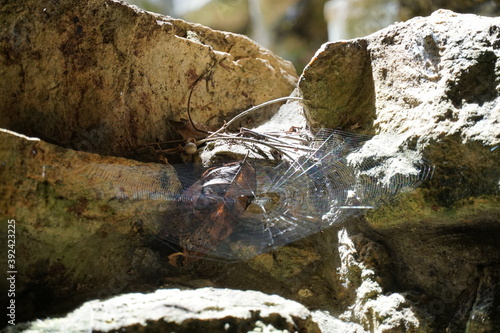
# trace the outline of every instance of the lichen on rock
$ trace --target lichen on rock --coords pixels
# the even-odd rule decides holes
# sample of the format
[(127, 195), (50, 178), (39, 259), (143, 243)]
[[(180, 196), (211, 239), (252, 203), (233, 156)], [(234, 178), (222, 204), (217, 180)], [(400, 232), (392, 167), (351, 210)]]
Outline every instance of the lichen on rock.
[[(158, 280), (161, 276), (165, 261), (148, 245), (158, 233), (159, 226), (175, 205), (167, 200), (135, 200), (132, 194), (142, 187), (141, 180), (157, 187), (157, 191), (174, 195), (180, 191), (181, 185), (172, 166), (134, 161), (122, 158), (104, 156), (67, 149), (5, 130), (0, 130), (0, 188), (0, 211), (2, 216), (13, 218), (16, 222), (16, 238), (18, 247), (23, 249), (16, 254), (16, 268), (23, 276), (16, 285), (19, 291), (16, 298), (18, 304), (24, 304), (17, 313), (18, 320), (31, 317), (35, 312), (40, 316), (46, 316), (52, 311), (76, 304), (90, 297), (104, 297), (124, 290), (131, 285), (140, 285)], [(114, 170), (112, 176), (121, 178), (121, 182), (109, 177), (105, 170)], [(33, 302), (40, 295), (46, 295), (38, 302)], [(6, 265), (6, 256), (0, 260)], [(148, 216), (148, 212), (156, 213)]]

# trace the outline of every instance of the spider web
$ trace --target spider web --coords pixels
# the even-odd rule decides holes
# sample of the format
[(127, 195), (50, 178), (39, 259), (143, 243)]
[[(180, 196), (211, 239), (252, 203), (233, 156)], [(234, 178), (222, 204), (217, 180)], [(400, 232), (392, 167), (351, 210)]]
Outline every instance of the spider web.
[(393, 173), (389, 177), (381, 171), (386, 158), (366, 159), (359, 163), (352, 163), (349, 158), (350, 154), (357, 152), (371, 136), (359, 135), (341, 131), (321, 129), (317, 132), (309, 146), (313, 151), (291, 163), (285, 162), (276, 167), (256, 166), (257, 187), (254, 192), (251, 204), (239, 219), (237, 228), (227, 240), (223, 240), (215, 249), (199, 249), (200, 252), (210, 252), (213, 256), (229, 260), (244, 260), (316, 233), (338, 223), (378, 206), (400, 192), (417, 186), (431, 175), (433, 167), (424, 162), (413, 165), (413, 171), (405, 174)]
[[(241, 196), (251, 197), (250, 203), (243, 214), (234, 217), (237, 221), (229, 237), (220, 239), (217, 245), (204, 246), (202, 242), (196, 242), (188, 249), (202, 255), (229, 261), (245, 260), (308, 236), (380, 205), (402, 191), (416, 187), (432, 175), (432, 166), (426, 162), (413, 162), (409, 172), (398, 172), (388, 169), (387, 162), (391, 157), (372, 157), (354, 161), (351, 157), (358, 152), (373, 137), (334, 130), (321, 129), (315, 133), (309, 144), (309, 152), (292, 161), (285, 161), (274, 167), (256, 162), (251, 165), (255, 171), (254, 178), (244, 179), (233, 186), (231, 198), (222, 193), (209, 196), (217, 202), (225, 201), (224, 205), (231, 205)], [(161, 225), (152, 229), (159, 230), (158, 239), (178, 251), (183, 249), (178, 239), (188, 239), (193, 235), (203, 235), (205, 226), (198, 222), (201, 213), (196, 210), (195, 198), (187, 191), (181, 192), (179, 188), (169, 188), (170, 175), (163, 175), (136, 167), (123, 167), (116, 165), (94, 165), (88, 173), (91, 185), (116, 198), (134, 203), (141, 202), (146, 204), (139, 207), (145, 212), (159, 217), (154, 220)], [(161, 212), (161, 202), (168, 213)], [(206, 233), (211, 232), (212, 228), (207, 228)], [(249, 188), (255, 188), (250, 195)], [(209, 206), (213, 201), (207, 200)]]

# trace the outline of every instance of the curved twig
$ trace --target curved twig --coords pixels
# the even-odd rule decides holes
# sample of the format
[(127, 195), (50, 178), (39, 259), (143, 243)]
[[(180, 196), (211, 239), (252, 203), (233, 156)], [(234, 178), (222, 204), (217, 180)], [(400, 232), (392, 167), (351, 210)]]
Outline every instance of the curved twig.
[(227, 129), (230, 124), (231, 124), (242, 117), (252, 112), (261, 108), (272, 104), (289, 100), (303, 100), (303, 99), (299, 97), (295, 97), (287, 96), (288, 97), (284, 97), (265, 102), (242, 112), (234, 117), (223, 125), (221, 128), (214, 132), (209, 135), (208, 138), (220, 133), (221, 132)]
[(210, 134), (210, 132), (198, 129), (195, 125), (192, 119), (190, 111), (190, 105), (192, 94), (196, 85), (201, 79), (205, 77), (206, 73), (200, 75), (193, 84), (190, 91), (188, 96), (187, 109), (187, 113), (189, 121), (194, 130), (201, 133)]

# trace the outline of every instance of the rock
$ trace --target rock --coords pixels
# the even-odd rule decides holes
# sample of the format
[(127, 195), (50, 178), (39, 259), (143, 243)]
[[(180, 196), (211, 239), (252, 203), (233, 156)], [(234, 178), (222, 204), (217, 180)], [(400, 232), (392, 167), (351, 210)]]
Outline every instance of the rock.
[[(424, 156), (436, 164), (436, 175), (433, 181), (440, 181), (439, 192), (434, 194), (439, 205), (448, 206), (469, 196), (498, 194), (497, 176), (500, 170), (495, 162), (498, 152), (494, 149), (500, 141), (499, 111), (498, 104), (499, 52), (497, 48), (500, 19), (456, 14), (449, 11), (439, 11), (427, 18), (416, 18), (407, 22), (395, 25), (367, 37), (350, 41), (325, 44), (301, 76), (299, 86), (303, 95), (310, 122), (321, 126), (379, 134), (360, 153), (376, 158), (393, 156), (397, 151), (401, 160), (417, 160)], [(450, 171), (462, 166), (467, 174), (454, 174)], [(436, 162), (444, 156), (446, 163)], [(478, 187), (478, 176), (483, 184)], [(448, 178), (439, 180), (440, 174)]]
[[(148, 284), (156, 285), (168, 269), (167, 260), (151, 248), (161, 224), (174, 209), (173, 202), (167, 198), (135, 198), (146, 183), (160, 193), (169, 193), (174, 196), (180, 192), (181, 186), (173, 166), (139, 162), (122, 158), (109, 157), (66, 149), (8, 131), (0, 130), (0, 209), (1, 215), (15, 220), (16, 249), (15, 268), (18, 272), (16, 301), (20, 304), (17, 315), (18, 320), (33, 318), (34, 314), (45, 316), (51, 313), (64, 311), (89, 298), (106, 297), (123, 291), (132, 286), (136, 291)], [(0, 262), (7, 268), (7, 255)], [(7, 281), (3, 280), (1, 286), (6, 286)]]
[[(370, 274), (382, 283), (381, 289), (374, 294), (384, 295), (370, 299), (390, 300), (392, 305), (390, 322), (409, 309), (420, 324), (411, 327), (429, 327), (436, 330), (450, 329), (462, 331), (479, 323), (475, 318), (485, 315), (483, 328), (496, 327), (499, 316), (490, 303), (499, 297), (495, 288), (478, 286), (498, 274), (499, 244), (495, 241), (500, 235), (500, 187), (500, 156), (499, 59), (500, 19), (458, 14), (440, 9), (427, 18), (417, 18), (391, 26), (367, 37), (324, 45), (305, 70), (299, 82), (309, 121), (316, 125), (376, 134), (361, 150), (350, 156), (352, 164), (368, 160), (384, 161), (385, 166), (377, 170), (382, 175), (389, 175), (395, 170), (410, 174), (414, 173), (414, 166), (426, 160), (434, 165), (433, 177), (418, 189), (389, 201), (387, 205), (366, 215), (367, 225), (347, 226), (347, 230), (354, 235), (360, 234), (383, 246), (392, 256), (367, 259), (376, 263)], [(371, 306), (370, 313), (379, 313), (383, 307), (358, 299), (364, 282), (343, 293), (347, 300), (353, 300), (354, 321), (370, 326), (363, 315), (366, 306)], [(391, 290), (405, 290), (400, 296), (385, 295)], [(379, 315), (376, 326), (383, 327), (385, 319)], [(331, 280), (332, 289), (338, 288), (338, 281)]]
[[(369, 254), (365, 259), (359, 252), (357, 248), (366, 250), (374, 244), (366, 244), (363, 246), (355, 245), (352, 237), (348, 235), (347, 230), (343, 229), (338, 234), (340, 263), (339, 275), (345, 289), (356, 293), (353, 298), (353, 303), (341, 316), (345, 321), (359, 323), (366, 329), (382, 332), (394, 331), (409, 332), (425, 331), (416, 314), (414, 309), (404, 296), (398, 293), (394, 293), (387, 295), (383, 295), (383, 289), (380, 284), (380, 274), (382, 271), (378, 265), (369, 265), (368, 260), (374, 256)], [(380, 272), (375, 272), (372, 268), (378, 269)], [(358, 239), (363, 236), (357, 235)], [(376, 253), (380, 256), (382, 253)]]
[(178, 15), (186, 20), (203, 24), (215, 29), (240, 33), (247, 35), (261, 45), (268, 48), (276, 54), (292, 62), (300, 73), (320, 45), (328, 40), (327, 31), (323, 8), (326, 0), (311, 0), (307, 1), (293, 0), (273, 0), (269, 1), (255, 0), (241, 0), (229, 2), (222, 0), (211, 0), (195, 9), (185, 12), (177, 12), (174, 16)]
[[(216, 128), (235, 113), (261, 102), (288, 95), (295, 86), (296, 74), (292, 64), (277, 57), (244, 36), (212, 30), (202, 26), (143, 11), (119, 1), (105, 0), (82, 2), (65, 0), (60, 2), (24, 2), (4, 4), (1, 9), (0, 72), (7, 83), (0, 85), (0, 126), (23, 134), (6, 131), (0, 132), (1, 190), (1, 214), (17, 221), (17, 241), (23, 248), (16, 259), (23, 276), (18, 282), (18, 320), (31, 319), (65, 311), (83, 301), (129, 291), (151, 290), (160, 286), (163, 277), (182, 280), (182, 272), (168, 265), (164, 245), (157, 242), (158, 225), (172, 212), (167, 200), (136, 200), (127, 196), (140, 190), (142, 185), (135, 180), (139, 174), (164, 193), (179, 193), (181, 185), (174, 170), (169, 166), (108, 157), (103, 155), (125, 156), (146, 160), (139, 150), (153, 151), (144, 144), (177, 138), (187, 131), (184, 127), (190, 93), (193, 120), (202, 128)], [(194, 285), (202, 285), (201, 278), (185, 279)], [(70, 147), (102, 155), (80, 153), (63, 147)], [(41, 137), (47, 141), (26, 137), (22, 135)]]
[(181, 136), (175, 131), (183, 128), (183, 120), (187, 119), (188, 100), (191, 95), (191, 114), (194, 122), (204, 129), (215, 129), (234, 114), (250, 107), (272, 99), (289, 95), (296, 82), (296, 74), (292, 64), (277, 57), (244, 36), (213, 30), (199, 25), (144, 11), (116, 0), (97, 0), (82, 2), (66, 0), (55, 3), (49, 1), (13, 2), (3, 5), (0, 11), (1, 32), (0, 39), (0, 75), (9, 82), (0, 86), (0, 126), (30, 136), (35, 136), (66, 147), (115, 156), (134, 156), (134, 149), (144, 144), (171, 140)]
[(321, 332), (331, 332), (354, 333), (366, 333), (362, 326), (351, 322), (345, 322), (339, 319), (332, 316), (327, 312), (317, 310), (312, 313), (313, 319), (316, 323), (317, 322), (321, 329)]
[(303, 306), (298, 303), (284, 299), (276, 295), (268, 295), (255, 291), (244, 291), (208, 288), (193, 290), (161, 289), (149, 294), (134, 293), (121, 295), (104, 301), (94, 300), (85, 303), (77, 309), (63, 317), (36, 321), (19, 325), (11, 332), (53, 332), (57, 331), (76, 332), (98, 331), (103, 332), (117, 331), (124, 332), (221, 332), (225, 331), (232, 332), (321, 332), (311, 317), (311, 313)]
[(299, 88), (303, 96), (309, 123), (316, 127), (339, 128), (351, 131), (360, 128), (364, 129), (371, 128), (375, 110), (375, 98), (370, 55), (366, 49), (367, 43), (363, 40), (354, 40), (350, 42), (327, 43), (323, 45), (301, 75), (299, 83)]
[[(460, 15), (447, 11), (438, 11), (428, 18), (418, 18), (386, 28), (370, 36), (349, 41), (325, 44), (317, 53), (300, 78), (299, 86), (305, 99), (310, 122), (331, 128), (360, 129), (367, 131), (373, 125), (379, 133), (392, 132), (400, 134), (426, 127), (430, 134), (424, 139), (428, 141), (436, 138), (439, 133), (462, 133), (472, 140), (481, 140), (493, 146), (498, 140), (496, 132), (486, 133), (481, 126), (496, 124), (495, 100), (498, 96), (495, 79), (498, 75), (495, 68), (498, 52), (496, 48), (498, 36), (495, 28), (499, 23), (499, 19), (465, 15)], [(484, 121), (472, 121), (474, 116)], [(417, 117), (422, 112), (426, 117)]]
[[(458, 318), (457, 322), (461, 323), (466, 319), (466, 328), (470, 331), (484, 332), (497, 330), (500, 326), (500, 310), (498, 306), (500, 299), (500, 292), (498, 289), (499, 274), (500, 270), (498, 265), (482, 268), (477, 289), (477, 293), (471, 310), (467, 318)], [(454, 323), (450, 324), (450, 329), (455, 329)]]
[[(362, 217), (338, 223), (323, 232), (241, 263), (199, 261), (188, 267), (168, 268), (163, 250), (147, 243), (140, 233), (154, 233), (156, 223), (135, 224), (131, 214), (139, 203), (116, 200), (122, 189), (111, 186), (95, 193), (93, 180), (72, 171), (84, 166), (102, 164), (119, 165), (123, 173), (138, 168), (148, 175), (158, 173), (172, 175), (169, 167), (80, 153), (6, 133), (2, 151), (2, 175), (8, 164), (13, 180), (3, 179), (2, 210), (19, 220), (19, 242), (34, 258), (46, 258), (35, 262), (23, 257), (23, 274), (39, 284), (23, 287), (18, 299), (36, 308), (27, 317), (54, 315), (55, 309), (41, 311), (42, 306), (29, 301), (48, 294), (59, 303), (61, 313), (82, 300), (132, 291), (148, 291), (160, 287), (200, 287), (211, 286), (238, 289), (253, 289), (299, 301), (308, 308), (322, 309), (314, 315), (324, 331), (336, 327), (347, 332), (454, 331), (498, 329), (498, 291), (494, 284), (499, 275), (500, 249), (499, 148), (498, 43), (499, 19), (439, 11), (431, 16), (397, 24), (365, 38), (324, 45), (305, 71), (298, 86), (311, 124), (376, 135), (348, 159), (359, 166), (365, 161), (376, 161), (380, 167), (376, 171), (384, 182), (397, 172), (408, 175), (410, 188), (418, 183), (417, 166), (433, 164), (434, 175), (418, 188), (393, 198), (390, 192), (384, 205)], [(301, 117), (289, 118), (287, 112), (296, 114), (302, 107), (296, 103), (289, 103), (274, 117), (285, 128), (284, 122), (293, 119), (303, 124)], [(97, 208), (87, 204), (75, 190), (96, 197)], [(62, 175), (44, 173), (43, 164), (57, 166)], [(118, 218), (105, 209), (96, 215), (102, 205), (116, 208)], [(167, 177), (175, 194), (179, 185), (174, 178)], [(38, 204), (43, 215), (28, 212)], [(143, 18), (151, 15), (125, 9)], [(51, 242), (40, 243), (41, 237), (53, 237)], [(91, 170), (91, 175), (100, 175), (98, 167)], [(66, 251), (75, 249), (78, 255), (69, 255)], [(64, 307), (70, 297), (75, 302)], [(54, 219), (47, 209), (54, 209)]]

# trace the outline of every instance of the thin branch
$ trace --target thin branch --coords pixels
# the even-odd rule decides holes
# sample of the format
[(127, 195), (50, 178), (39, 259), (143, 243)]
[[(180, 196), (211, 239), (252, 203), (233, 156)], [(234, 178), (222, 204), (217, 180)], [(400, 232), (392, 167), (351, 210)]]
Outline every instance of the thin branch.
[(193, 84), (190, 91), (188, 96), (187, 109), (187, 113), (189, 121), (194, 130), (195, 130), (202, 133), (209, 134), (210, 134), (210, 132), (198, 129), (195, 125), (192, 119), (190, 109), (191, 111), (190, 105), (192, 94), (196, 85), (201, 79), (205, 77), (206, 73), (205, 71), (205, 73), (199, 76)]
[(230, 120), (226, 123), (218, 130), (210, 134), (208, 138), (212, 137), (221, 132), (226, 130), (229, 126), (231, 124), (242, 117), (243, 117), (252, 112), (261, 108), (272, 104), (281, 102), (289, 100), (303, 100), (303, 99), (299, 97), (295, 97), (287, 96), (289, 97), (284, 97), (265, 102), (256, 106), (253, 107), (237, 115)]

